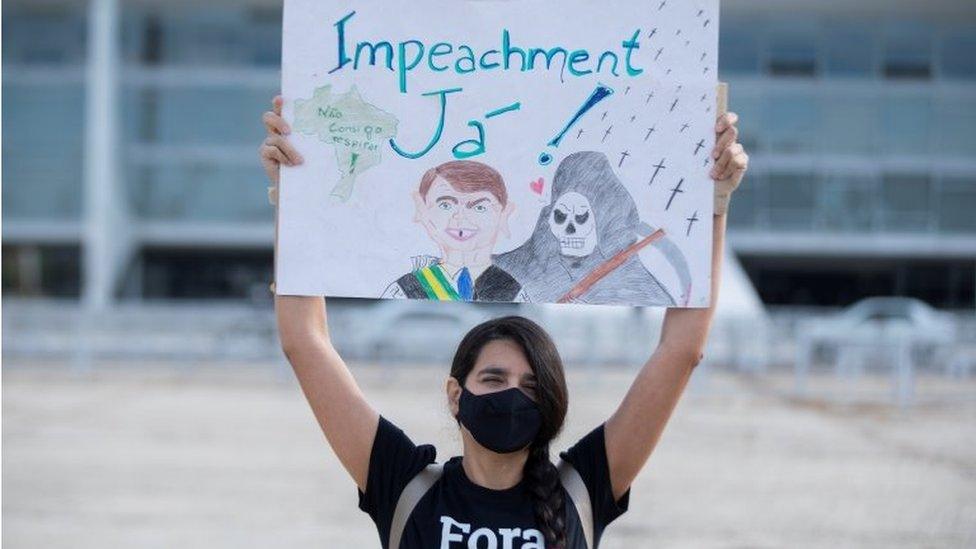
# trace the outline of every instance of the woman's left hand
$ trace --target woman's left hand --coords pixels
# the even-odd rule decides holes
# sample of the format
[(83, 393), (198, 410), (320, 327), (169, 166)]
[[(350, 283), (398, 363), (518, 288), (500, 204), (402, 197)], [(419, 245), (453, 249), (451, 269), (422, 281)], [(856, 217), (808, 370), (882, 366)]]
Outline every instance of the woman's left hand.
[(716, 133), (716, 145), (712, 152), (713, 165), (710, 175), (715, 182), (715, 204), (714, 211), (715, 215), (721, 215), (727, 212), (729, 200), (732, 193), (739, 185), (747, 169), (749, 158), (742, 145), (737, 142), (738, 130), (736, 126), (739, 117), (733, 112), (727, 112), (718, 118), (715, 129)]

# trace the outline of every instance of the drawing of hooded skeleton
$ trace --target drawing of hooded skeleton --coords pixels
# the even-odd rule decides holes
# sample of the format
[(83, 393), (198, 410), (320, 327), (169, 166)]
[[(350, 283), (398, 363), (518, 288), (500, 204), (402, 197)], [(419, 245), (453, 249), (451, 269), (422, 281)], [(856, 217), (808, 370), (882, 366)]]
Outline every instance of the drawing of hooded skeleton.
[[(541, 210), (535, 231), (523, 245), (509, 252), (496, 256), (495, 263), (515, 277), (522, 285), (528, 299), (535, 302), (556, 302), (588, 275), (619, 253), (653, 232), (653, 228), (642, 222), (633, 198), (614, 173), (604, 153), (587, 151), (571, 154), (562, 161), (556, 171), (551, 191), (551, 203)], [(641, 305), (678, 305), (671, 294), (645, 267), (635, 253), (575, 300), (593, 303), (625, 303)], [(652, 244), (665, 254), (678, 273), (684, 291), (680, 297), (683, 302), (690, 287), (690, 276), (682, 252), (665, 237)]]

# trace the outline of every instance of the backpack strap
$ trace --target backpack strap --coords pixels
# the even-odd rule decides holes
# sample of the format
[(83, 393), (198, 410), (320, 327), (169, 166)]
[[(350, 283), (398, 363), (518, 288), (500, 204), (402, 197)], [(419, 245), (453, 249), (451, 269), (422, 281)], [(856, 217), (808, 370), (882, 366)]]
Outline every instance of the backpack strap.
[(592, 507), (588, 490), (582, 478), (576, 469), (567, 461), (560, 459), (557, 468), (562, 485), (567, 492), (577, 512), (579, 518), (587, 548), (593, 548), (594, 527)]
[(387, 549), (398, 549), (407, 521), (420, 500), (440, 478), (443, 472), (443, 464), (431, 463), (412, 478), (402, 491), (398, 499), (391, 522), (389, 540)]

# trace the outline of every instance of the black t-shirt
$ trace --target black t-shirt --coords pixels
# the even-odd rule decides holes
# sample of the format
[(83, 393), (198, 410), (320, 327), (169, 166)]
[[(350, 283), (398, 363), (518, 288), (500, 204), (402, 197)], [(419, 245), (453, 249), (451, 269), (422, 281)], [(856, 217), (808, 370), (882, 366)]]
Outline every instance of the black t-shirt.
[[(359, 491), (359, 508), (370, 515), (377, 527), (383, 549), (445, 549), (450, 548), (545, 549), (544, 537), (535, 524), (532, 499), (524, 480), (510, 489), (493, 490), (476, 485), (465, 475), (459, 456), (445, 462), (442, 476), (418, 503), (406, 524), (399, 548), (388, 548), (391, 521), (400, 494), (409, 481), (437, 457), (433, 445), (417, 446), (398, 428), (381, 416), (371, 452), (366, 493)], [(628, 509), (629, 490), (616, 502), (613, 498), (605, 447), (604, 430), (601, 424), (560, 456), (577, 470), (589, 491), (593, 513), (595, 549), (606, 526)], [(566, 500), (568, 549), (583, 549), (585, 544), (578, 517), (568, 495), (564, 494)]]

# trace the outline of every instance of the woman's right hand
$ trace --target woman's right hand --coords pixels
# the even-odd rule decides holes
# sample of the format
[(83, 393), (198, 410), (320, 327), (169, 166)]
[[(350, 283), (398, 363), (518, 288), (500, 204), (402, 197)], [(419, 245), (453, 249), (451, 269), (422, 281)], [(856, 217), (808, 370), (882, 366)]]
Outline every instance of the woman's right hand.
[(281, 115), (283, 100), (279, 94), (272, 101), (272, 109), (263, 114), (262, 119), (267, 132), (267, 136), (259, 148), (259, 152), (262, 164), (269, 179), (276, 187), (279, 181), (280, 165), (293, 166), (303, 163), (303, 158), (288, 141), (286, 136), (290, 134), (290, 128)]

